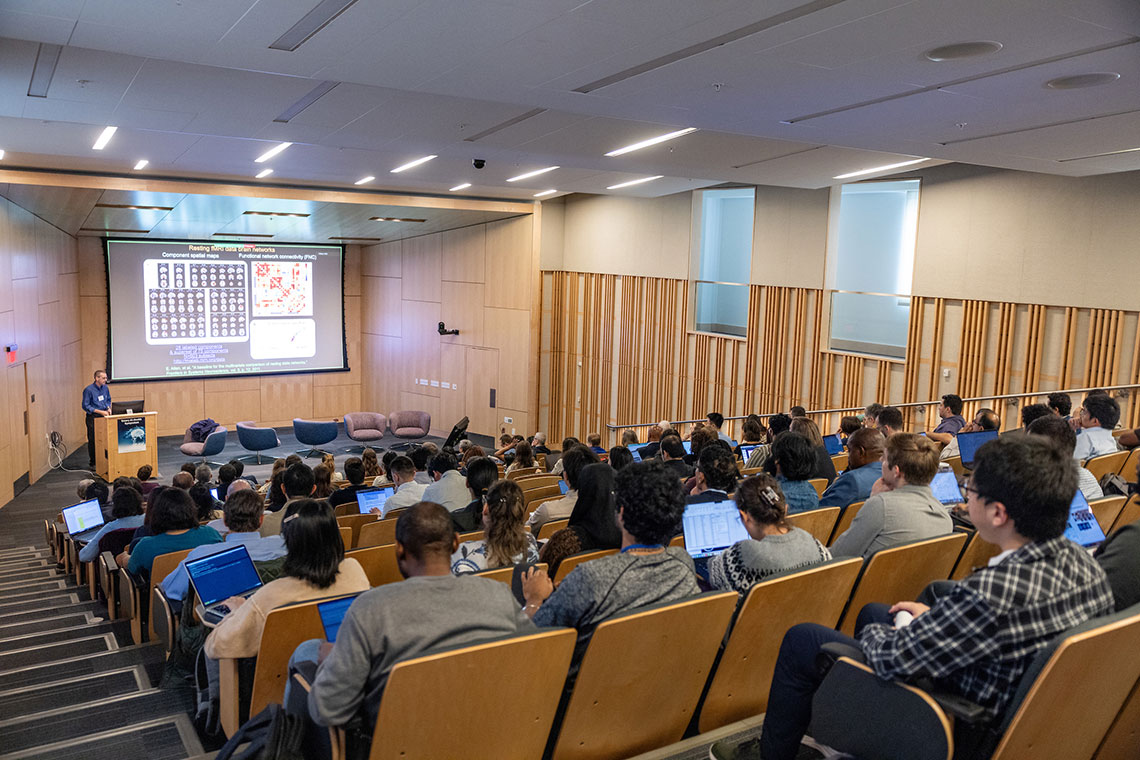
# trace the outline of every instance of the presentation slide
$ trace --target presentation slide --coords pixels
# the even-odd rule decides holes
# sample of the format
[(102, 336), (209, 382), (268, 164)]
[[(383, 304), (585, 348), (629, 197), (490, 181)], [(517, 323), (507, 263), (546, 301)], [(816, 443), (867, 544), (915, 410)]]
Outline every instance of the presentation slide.
[(106, 244), (110, 325), (110, 379), (120, 381), (213, 377), (342, 370), (347, 369), (343, 323), (343, 250), (341, 246), (239, 242), (208, 242), (107, 239)]

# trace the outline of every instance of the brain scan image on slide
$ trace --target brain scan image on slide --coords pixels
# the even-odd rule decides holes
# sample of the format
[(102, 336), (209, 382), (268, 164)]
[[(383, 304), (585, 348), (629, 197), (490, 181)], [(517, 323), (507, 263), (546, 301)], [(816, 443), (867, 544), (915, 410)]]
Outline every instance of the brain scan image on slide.
[(307, 262), (256, 262), (252, 265), (254, 269), (253, 292), (253, 316), (258, 317), (297, 316), (311, 316), (313, 312), (313, 287), (312, 264)]
[(242, 342), (247, 340), (246, 266), (244, 262), (222, 263), (206, 263), (149, 259), (144, 262), (144, 308), (147, 322), (146, 341), (153, 345), (213, 342)]

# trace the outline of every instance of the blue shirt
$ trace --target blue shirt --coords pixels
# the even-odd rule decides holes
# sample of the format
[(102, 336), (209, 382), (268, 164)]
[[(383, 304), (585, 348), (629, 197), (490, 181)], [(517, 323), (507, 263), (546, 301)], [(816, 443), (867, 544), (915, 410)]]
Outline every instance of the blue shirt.
[(286, 549), (283, 537), (279, 535), (262, 537), (258, 531), (226, 534), (223, 542), (198, 546), (168, 575), (160, 585), (164, 595), (170, 600), (183, 600), (188, 592), (189, 580), (185, 565), (187, 560), (194, 560), (232, 548), (239, 543), (245, 545), (253, 561), (269, 561), (285, 556)]
[(953, 415), (943, 419), (937, 427), (931, 432), (940, 433), (948, 433), (952, 435), (956, 435), (966, 423), (965, 419), (960, 415)]
[(86, 414), (94, 414), (96, 410), (109, 410), (111, 405), (111, 395), (109, 390), (109, 386), (105, 384), (102, 388), (99, 388), (93, 383), (84, 388), (82, 399), (82, 407)]
[(787, 513), (791, 514), (814, 509), (819, 507), (819, 495), (814, 486), (807, 480), (792, 481), (785, 478), (781, 475), (777, 475), (776, 479), (785, 497), (788, 506)]
[(882, 463), (876, 460), (858, 468), (844, 471), (824, 492), (820, 497), (819, 502), (820, 507), (830, 507), (834, 506), (845, 507), (857, 501), (864, 501), (870, 497), (872, 487), (882, 474)]
[(101, 526), (97, 532), (91, 536), (88, 542), (80, 551), (78, 556), (81, 562), (93, 562), (98, 558), (99, 554), (98, 548), (100, 540), (105, 534), (118, 529), (136, 529), (142, 526), (146, 515), (136, 515), (113, 520)]

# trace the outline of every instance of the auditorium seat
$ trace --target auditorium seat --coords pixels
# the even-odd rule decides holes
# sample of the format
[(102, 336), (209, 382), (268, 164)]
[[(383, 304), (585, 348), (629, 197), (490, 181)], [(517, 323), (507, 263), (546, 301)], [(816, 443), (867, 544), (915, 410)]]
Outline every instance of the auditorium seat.
[(342, 528), (348, 528), (351, 530), (350, 537), (350, 541), (345, 543), (345, 550), (359, 546), (361, 529), (365, 525), (379, 520), (378, 515), (368, 514), (361, 514), (355, 509), (347, 515), (336, 517), (338, 525)]
[(542, 525), (536, 537), (540, 541), (548, 539), (557, 531), (567, 527), (569, 522), (569, 518), (549, 521)]
[(837, 538), (845, 532), (850, 526), (855, 517), (862, 508), (864, 501), (858, 501), (850, 504), (842, 510), (829, 539), (826, 543), (827, 546), (831, 546)]
[(1130, 452), (1120, 451), (1092, 457), (1084, 461), (1083, 465), (1093, 476), (1098, 481), (1106, 474), (1114, 474), (1119, 473), (1127, 460)]
[[(191, 429), (187, 427), (180, 449), (181, 453), (190, 457), (204, 459), (221, 453), (225, 447), (227, 438), (227, 427), (219, 426), (201, 442), (193, 441)], [(212, 466), (219, 463), (211, 462)]]
[(977, 569), (985, 566), (992, 557), (996, 556), (1002, 550), (997, 545), (987, 542), (974, 531), (969, 537), (950, 576), (950, 580), (962, 580), (971, 574)]
[[(245, 449), (256, 453), (256, 463), (262, 464), (261, 452), (278, 447), (281, 445), (275, 430), (271, 428), (256, 427), (252, 421), (244, 421), (236, 424), (240, 445)], [(254, 458), (247, 456), (242, 457), (242, 461)]]
[(384, 545), (363, 547), (346, 551), (345, 556), (356, 559), (361, 565), (369, 580), (370, 586), (374, 587), (404, 580), (403, 576), (399, 569), (395, 553), (395, 543), (389, 543)]
[(596, 550), (583, 552), (571, 555), (563, 559), (559, 566), (553, 579), (553, 584), (557, 587), (568, 574), (580, 564), (596, 559), (618, 553), (617, 549), (607, 549), (603, 550)]
[(1101, 528), (1107, 535), (1122, 512), (1128, 497), (1124, 496), (1109, 496), (1089, 502), (1090, 509), (1096, 518)]
[(426, 437), (429, 433), (431, 422), (431, 415), (425, 411), (397, 411), (390, 414), (388, 418), (390, 428), (395, 436), (406, 439), (413, 439)]
[(792, 526), (800, 528), (808, 532), (822, 544), (826, 545), (829, 539), (842, 511), (840, 507), (821, 507), (793, 514), (787, 515), (787, 523)]
[(322, 446), (335, 440), (339, 434), (338, 426), (335, 420), (326, 421), (320, 420), (309, 420), (294, 418), (292, 422), (294, 435), (299, 443), (309, 447), (295, 452), (303, 456), (310, 457), (322, 455), (327, 452), (315, 447)]
[(373, 412), (353, 412), (344, 414), (344, 423), (347, 436), (361, 445), (350, 446), (346, 450), (359, 453), (365, 448), (382, 439), (388, 427), (388, 420), (385, 415)]

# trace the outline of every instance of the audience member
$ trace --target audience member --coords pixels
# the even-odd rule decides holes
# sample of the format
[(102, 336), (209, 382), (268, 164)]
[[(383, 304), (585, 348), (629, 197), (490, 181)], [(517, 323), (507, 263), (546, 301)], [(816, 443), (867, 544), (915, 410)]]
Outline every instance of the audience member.
[(659, 455), (660, 445), (663, 429), (657, 423), (648, 428), (646, 445), (639, 450), (643, 461)]
[[(392, 479), (391, 466), (393, 461), (402, 454), (394, 450), (387, 450), (380, 459), (379, 470), (379, 474), (372, 479), (371, 486), (377, 488), (392, 484)], [(407, 456), (411, 462), (410, 454), (403, 456)], [(415, 470), (415, 465), (413, 461), (413, 470)], [(426, 486), (428, 483), (420, 483)], [(421, 482), (417, 478), (416, 482)]]
[(722, 429), (724, 422), (724, 418), (722, 414), (718, 412), (709, 412), (706, 417), (708, 425), (712, 428), (718, 438), (726, 443), (731, 447), (737, 444), (732, 438), (723, 432)]
[(938, 413), (941, 421), (932, 432), (927, 433), (928, 438), (944, 445), (948, 443), (966, 423), (961, 414), (963, 407), (963, 402), (960, 396), (953, 394), (942, 395), (941, 403), (938, 408)]
[(224, 498), (228, 491), (229, 485), (237, 479), (237, 472), (233, 465), (226, 464), (219, 467), (218, 474), (218, 494)]
[(340, 472), (336, 470), (335, 459), (334, 455), (325, 451), (322, 455), (322, 464), (329, 469), (331, 476), (331, 480), (339, 482), (345, 479), (344, 475)]
[(304, 462), (303, 458), (299, 454), (293, 453), (295, 454), (290, 454), (285, 457), (285, 465), (286, 469), (294, 465), (299, 464), (303, 464)]
[(814, 448), (815, 462), (810, 478), (825, 478), (829, 485), (836, 479), (836, 471), (831, 456), (825, 445), (821, 434), (817, 426), (812, 420), (802, 417), (793, 417), (790, 430), (807, 438)]
[[(964, 433), (1000, 430), (1000, 418), (992, 409), (984, 408), (978, 410), (973, 419), (960, 429), (959, 433)], [(940, 453), (940, 460), (961, 456), (956, 434)]]
[(1079, 412), (1079, 421), (1082, 429), (1078, 437), (1073, 456), (1078, 460), (1084, 460), (1093, 457), (1118, 451), (1118, 446), (1112, 432), (1120, 418), (1120, 408), (1116, 400), (1107, 395), (1090, 395), (1085, 400)]
[(589, 447), (595, 454), (601, 455), (606, 453), (606, 451), (601, 445), (601, 434), (593, 433), (587, 436), (587, 439)]
[(364, 482), (365, 472), (362, 460), (356, 457), (351, 457), (344, 461), (345, 475), (349, 483), (346, 487), (336, 490), (329, 498), (329, 504), (334, 508), (342, 504), (355, 502), (358, 492), (367, 488)]
[(460, 510), (470, 503), (472, 495), (466, 484), (464, 476), (458, 471), (456, 458), (451, 453), (442, 452), (432, 457), (428, 468), (434, 482), (425, 489), (422, 500), (440, 504), (450, 511)]
[(1022, 432), (1024, 433), (1026, 428), (1037, 419), (1043, 417), (1048, 416), (1052, 414), (1051, 408), (1045, 404), (1036, 403), (1027, 405), (1021, 409), (1020, 414), (1022, 425)]
[(203, 462), (197, 465), (194, 472), (194, 477), (196, 482), (206, 486), (209, 486), (213, 479), (213, 472), (209, 465)]
[(787, 513), (792, 514), (817, 508), (819, 504), (819, 494), (809, 481), (816, 463), (816, 452), (810, 441), (798, 433), (787, 431), (777, 436), (772, 446), (771, 456), (763, 467), (769, 475), (774, 475), (787, 504)]
[(690, 450), (684, 460), (689, 464), (695, 466), (703, 448), (719, 439), (716, 429), (708, 426), (701, 425), (694, 428), (690, 436)]
[[(784, 637), (771, 686), (759, 753), (767, 760), (793, 760), (810, 721), (812, 695), (823, 678), (816, 657), (823, 643), (840, 642), (859, 647), (876, 676), (885, 680), (927, 678), (981, 706), (988, 721), (1000, 720), (1033, 656), (1065, 630), (1113, 609), (1113, 597), (1103, 571), (1087, 553), (1063, 536), (1077, 479), (1072, 465), (1055, 446), (1028, 436), (990, 441), (979, 449), (968, 491), (968, 510), (981, 538), (1003, 551), (986, 566), (955, 585), (931, 607), (910, 601), (864, 607), (855, 640), (822, 625), (803, 624), (792, 627)], [(899, 610), (914, 616), (909, 625), (894, 627), (888, 621)], [(713, 745), (712, 758), (730, 757), (730, 747)], [(888, 441), (888, 457), (895, 442), (897, 436)]]
[(511, 464), (506, 467), (505, 473), (510, 473), (520, 469), (528, 469), (536, 467), (536, 463), (533, 450), (530, 445), (524, 440), (516, 443), (515, 448), (515, 456)]
[(575, 446), (581, 445), (579, 440), (572, 436), (568, 436), (562, 440), (560, 455), (558, 460), (550, 470), (551, 474), (560, 475), (563, 473), (563, 466), (561, 456)]
[(1071, 413), (1072, 401), (1069, 394), (1061, 392), (1053, 392), (1048, 395), (1047, 400), (1047, 406), (1051, 409), (1052, 413), (1068, 421)]
[(553, 452), (547, 447), (547, 435), (543, 432), (536, 432), (531, 441), (531, 447), (535, 454), (542, 454), (549, 455)]
[(415, 482), (430, 486), (436, 481), (429, 469), (429, 462), (433, 457), (432, 450), (425, 445), (422, 445), (413, 449), (408, 455), (416, 469), (415, 478)]
[[(695, 481), (691, 494), (686, 499), (687, 504), (711, 502), (726, 500), (735, 491), (739, 473), (736, 467), (735, 458), (727, 445), (707, 445), (701, 451), (696, 470)], [(680, 523), (675, 527), (680, 531)]]
[(615, 471), (620, 470), (634, 462), (633, 453), (625, 446), (615, 446), (609, 450), (608, 454), (609, 460), (609, 464)]
[(282, 468), (273, 473), (270, 479), (265, 485), (267, 492), (265, 496), (268, 510), (272, 512), (277, 512), (284, 508), (287, 497), (283, 489), (284, 478), (286, 469)]
[(484, 499), (489, 488), (498, 478), (498, 466), (491, 458), (484, 456), (471, 459), (468, 464), (466, 475), (466, 483), (473, 496), (472, 501), (463, 509), (451, 512), (453, 526), (459, 532), (469, 532), (481, 529), (483, 523)]
[(767, 442), (767, 431), (758, 415), (749, 415), (742, 425), (742, 441), (734, 448), (734, 454), (738, 457), (743, 458), (743, 454), (742, 447), (750, 445), (760, 445)]
[(865, 501), (870, 497), (874, 484), (882, 475), (882, 458), (886, 440), (879, 431), (869, 428), (861, 428), (851, 434), (848, 440), (848, 460), (847, 469), (820, 495), (819, 506), (845, 508), (854, 502)]
[(458, 575), (523, 563), (533, 563), (538, 561), (538, 545), (533, 534), (525, 530), (524, 494), (518, 484), (509, 480), (499, 480), (488, 489), (485, 495), (482, 519), (484, 538), (461, 543), (452, 556), (452, 572)]
[[(662, 439), (660, 443), (661, 458), (665, 466), (675, 474), (680, 480), (687, 480), (694, 475), (695, 469), (685, 461), (686, 453), (681, 439), (675, 435), (670, 435)], [(647, 459), (643, 455), (643, 461)]]
[(794, 419), (797, 417), (806, 417), (806, 409), (801, 405), (793, 405), (789, 410), (789, 416)]
[(194, 476), (183, 470), (174, 475), (172, 479), (172, 487), (185, 491), (187, 491), (194, 485), (195, 481)]
[(566, 626), (578, 628), (580, 642), (588, 637), (596, 625), (622, 612), (660, 602), (676, 601), (699, 593), (692, 560), (684, 548), (667, 546), (681, 520), (685, 504), (680, 484), (664, 466), (656, 462), (642, 462), (629, 466), (616, 475), (614, 496), (617, 509), (617, 523), (622, 535), (621, 553), (580, 564), (554, 589), (547, 573), (537, 567), (527, 571), (522, 584), (526, 605), (524, 609), (540, 627)]
[(76, 492), (78, 500), (87, 501), (87, 488), (96, 480), (89, 478), (80, 480), (77, 484)]
[(93, 499), (97, 500), (105, 516), (109, 510), (111, 492), (107, 483), (101, 479), (91, 481), (85, 489), (83, 500), (88, 501)]
[(195, 484), (187, 491), (195, 505), (198, 522), (203, 524), (222, 516), (221, 512), (222, 502), (214, 498), (209, 487), (201, 482)]
[(764, 467), (771, 455), (772, 445), (779, 434), (790, 430), (791, 422), (791, 417), (785, 414), (779, 413), (768, 417), (767, 434), (768, 442), (764, 445), (757, 446), (745, 464), (746, 469)]
[(627, 429), (622, 432), (620, 446), (627, 447), (634, 445), (638, 445), (639, 441), (637, 432), (632, 429)]
[(263, 503), (258, 494), (248, 489), (237, 492), (225, 502), (223, 518), (227, 531), (222, 542), (201, 545), (194, 549), (160, 585), (164, 594), (171, 601), (182, 601), (186, 596), (189, 585), (189, 578), (185, 566), (185, 562), (214, 554), (241, 544), (245, 546), (253, 561), (268, 561), (284, 556), (287, 550), (281, 535), (264, 537), (258, 532), (263, 518)]
[(383, 475), (379, 463), (377, 455), (375, 450), (371, 448), (365, 448), (362, 453), (361, 457), (365, 470), (365, 480), (372, 480)]
[[(1119, 611), (1140, 602), (1140, 521), (1134, 521), (1116, 530), (1098, 547), (1094, 556), (1106, 574), (1115, 599), (1115, 610)], [(1134, 476), (1140, 477), (1140, 463), (1138, 463)]]
[(566, 494), (562, 498), (541, 504), (529, 515), (526, 524), (530, 526), (532, 534), (536, 535), (546, 522), (568, 518), (573, 511), (576, 502), (579, 475), (586, 465), (600, 462), (598, 456), (587, 447), (580, 445), (575, 445), (568, 450), (564, 450), (560, 462), (564, 463), (562, 476), (568, 487)]
[(368, 728), (375, 724), (380, 700), (389, 672), (398, 661), (414, 657), (430, 649), (461, 646), (492, 638), (533, 631), (533, 624), (521, 613), (508, 584), (475, 576), (454, 576), (450, 570), (450, 556), (459, 544), (447, 510), (436, 504), (419, 503), (400, 516), (396, 526), (396, 559), (405, 581), (388, 584), (366, 591), (351, 605), (339, 629), (335, 645), (312, 640), (299, 646), (291, 663), (294, 668), (307, 669), (305, 663), (320, 662), (307, 697), (308, 714), (318, 725), (341, 726), (363, 711)]
[(869, 556), (879, 550), (914, 541), (936, 537), (953, 532), (953, 521), (945, 506), (934, 497), (929, 485), (938, 469), (938, 453), (936, 444), (919, 434), (899, 433), (886, 439), (881, 478), (847, 530), (832, 542), (831, 549), (833, 556)]
[(483, 458), (487, 456), (485, 451), (482, 447), (475, 444), (471, 444), (464, 449), (460, 461), (460, 469), (465, 471), (470, 461), (479, 458)]
[(332, 483), (333, 477), (333, 473), (327, 465), (322, 462), (313, 468), (314, 482), (314, 489), (311, 497), (318, 499), (328, 499), (335, 491)]
[(155, 504), (161, 492), (173, 487), (160, 485), (146, 496), (145, 503), (143, 524), (135, 530), (128, 548), (133, 549), (142, 538), (155, 535), (151, 527), (151, 520), (155, 510)]
[(236, 478), (245, 480), (255, 487), (258, 483), (257, 478), (251, 475), (244, 475), (244, 462), (240, 459), (234, 458), (227, 463), (234, 468), (236, 474)]
[(364, 592), (371, 588), (367, 576), (357, 560), (345, 557), (343, 544), (332, 508), (316, 500), (304, 498), (292, 501), (287, 508), (281, 536), (285, 549), (281, 575), (263, 586), (247, 598), (233, 597), (224, 601), (231, 611), (207, 637), (204, 647), (206, 656), (211, 659), (252, 657), (257, 655), (268, 613), (281, 606), (314, 599)]
[(151, 535), (141, 538), (135, 546), (120, 554), (116, 559), (118, 564), (143, 583), (148, 582), (154, 558), (159, 555), (196, 547), (200, 545), (221, 542), (221, 537), (216, 531), (198, 524), (194, 503), (187, 492), (178, 488), (168, 488), (159, 492), (149, 516)]
[[(1077, 442), (1077, 437), (1065, 419), (1056, 415), (1049, 415), (1034, 420), (1025, 430), (1026, 434), (1042, 436), (1049, 439), (1067, 455), (1072, 458)], [(1091, 472), (1077, 461), (1078, 488), (1089, 502), (1104, 497), (1103, 490)]]
[(93, 562), (99, 557), (99, 543), (103, 536), (112, 531), (123, 529), (136, 529), (142, 526), (144, 521), (142, 497), (134, 488), (120, 488), (115, 490), (111, 497), (111, 520), (100, 527), (97, 531), (80, 550), (78, 555), (80, 562)]
[(280, 535), (282, 522), (287, 513), (289, 503), (298, 499), (307, 499), (311, 497), (315, 487), (315, 479), (312, 469), (299, 460), (285, 469), (282, 476), (279, 492), (285, 499), (280, 508), (265, 515), (260, 528), (260, 532), (262, 536)]
[(193, 462), (186, 462), (181, 466), (180, 471), (189, 474), (193, 478), (195, 475), (197, 469), (197, 465)]
[(855, 416), (843, 416), (840, 420), (837, 432), (842, 444), (846, 447), (850, 437), (863, 426), (859, 418)]
[(617, 525), (613, 491), (616, 471), (604, 462), (585, 465), (580, 474), (578, 496), (566, 527), (554, 533), (540, 551), (539, 560), (547, 563), (549, 576), (555, 575), (562, 560), (579, 552), (621, 548), (621, 532)]
[[(399, 455), (392, 459), (387, 467), (392, 482), (395, 486), (395, 491), (386, 501), (383, 508), (379, 513), (382, 518), (387, 516), (392, 510), (410, 507), (419, 502), (426, 500), (424, 494), (428, 487), (415, 480), (416, 471), (412, 460), (408, 457)], [(373, 513), (378, 513), (374, 508)]]
[(140, 481), (145, 483), (151, 479), (153, 475), (153, 467), (147, 463), (138, 468), (136, 475)]
[(877, 426), (881, 433), (888, 438), (898, 433), (903, 432), (903, 415), (899, 408), (892, 406), (885, 406), (880, 409), (877, 419)]
[(708, 564), (709, 583), (719, 590), (734, 590), (743, 594), (753, 585), (775, 573), (809, 566), (830, 560), (830, 552), (808, 532), (787, 523), (787, 504), (778, 484), (771, 476), (762, 473), (748, 478), (741, 482), (734, 496), (742, 522), (750, 538), (738, 542), (721, 553), (710, 558)]
[(521, 440), (521, 436), (514, 436), (504, 433), (499, 436), (498, 443), (498, 447), (492, 455), (495, 458), (501, 460), (508, 454), (513, 452), (515, 444), (518, 440)]
[(270, 494), (274, 489), (272, 486), (272, 480), (279, 477), (283, 472), (286, 466), (284, 458), (276, 458), (273, 463), (270, 475), (266, 482), (259, 487), (259, 491), (263, 494)]
[(877, 428), (879, 424), (878, 417), (881, 411), (885, 408), (884, 405), (877, 403), (871, 403), (865, 407), (864, 413), (862, 416), (862, 423), (864, 427)]

